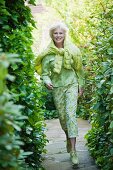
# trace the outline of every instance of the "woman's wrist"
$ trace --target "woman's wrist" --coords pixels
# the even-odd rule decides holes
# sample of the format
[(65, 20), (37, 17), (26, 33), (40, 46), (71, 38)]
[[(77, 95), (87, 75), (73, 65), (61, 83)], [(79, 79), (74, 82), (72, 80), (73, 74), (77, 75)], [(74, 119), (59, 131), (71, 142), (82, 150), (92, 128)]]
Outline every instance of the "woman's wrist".
[(44, 85), (50, 90), (54, 89), (53, 88), (53, 85), (50, 83)]

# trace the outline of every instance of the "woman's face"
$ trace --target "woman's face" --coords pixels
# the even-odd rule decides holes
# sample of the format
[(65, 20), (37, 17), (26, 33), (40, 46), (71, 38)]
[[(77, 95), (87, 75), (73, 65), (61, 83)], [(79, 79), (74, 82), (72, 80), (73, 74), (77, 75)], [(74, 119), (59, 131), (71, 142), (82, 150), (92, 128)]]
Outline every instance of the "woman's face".
[(53, 32), (53, 37), (52, 35), (53, 40), (55, 43), (56, 44), (61, 44), (62, 43), (63, 44), (65, 36), (65, 31), (64, 30), (60, 28), (56, 28)]

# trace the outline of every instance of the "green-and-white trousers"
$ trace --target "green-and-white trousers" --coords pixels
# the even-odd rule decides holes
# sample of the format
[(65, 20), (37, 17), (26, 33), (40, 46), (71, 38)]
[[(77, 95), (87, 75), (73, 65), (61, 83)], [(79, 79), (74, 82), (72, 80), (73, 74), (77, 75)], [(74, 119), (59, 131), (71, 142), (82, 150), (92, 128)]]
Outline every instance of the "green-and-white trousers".
[(71, 84), (67, 86), (54, 88), (52, 91), (53, 95), (54, 102), (57, 110), (58, 110), (59, 114), (59, 118), (62, 129), (64, 130), (67, 135), (68, 132), (68, 138), (70, 138), (77, 137), (78, 135), (78, 129), (76, 117), (77, 102), (78, 96), (78, 85), (76, 84)]

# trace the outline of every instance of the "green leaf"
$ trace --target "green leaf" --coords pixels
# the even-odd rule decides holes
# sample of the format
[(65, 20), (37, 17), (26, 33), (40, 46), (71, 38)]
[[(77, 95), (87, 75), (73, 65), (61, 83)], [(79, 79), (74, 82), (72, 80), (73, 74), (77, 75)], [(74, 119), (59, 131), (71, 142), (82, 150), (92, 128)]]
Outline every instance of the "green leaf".
[(112, 129), (113, 127), (113, 121), (111, 122), (109, 127)]
[(17, 64), (12, 64), (11, 67), (12, 69), (13, 67), (13, 71), (14, 70), (18, 69), (18, 65)]
[(110, 93), (108, 94), (113, 94), (113, 85), (110, 90)]
[(2, 28), (2, 29), (9, 30), (10, 30), (10, 26), (8, 25), (4, 25)]
[(6, 78), (11, 81), (14, 81), (15, 79), (15, 77), (9, 74), (7, 74)]
[(113, 48), (109, 48), (107, 51), (109, 55), (113, 55)]
[(113, 155), (113, 148), (111, 149), (110, 150), (110, 154)]
[(21, 128), (17, 125), (13, 123), (12, 126), (16, 129), (14, 130), (21, 131)]

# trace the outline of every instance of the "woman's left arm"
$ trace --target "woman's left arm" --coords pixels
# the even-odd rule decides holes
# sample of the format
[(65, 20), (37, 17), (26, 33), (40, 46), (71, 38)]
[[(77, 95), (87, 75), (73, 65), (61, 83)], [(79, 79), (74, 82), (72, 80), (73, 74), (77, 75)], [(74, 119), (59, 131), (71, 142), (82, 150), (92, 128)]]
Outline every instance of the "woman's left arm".
[(42, 78), (43, 82), (46, 86), (48, 89), (52, 90), (53, 88), (52, 82), (50, 76), (50, 67), (49, 63), (50, 65), (49, 58), (47, 55), (42, 61)]

